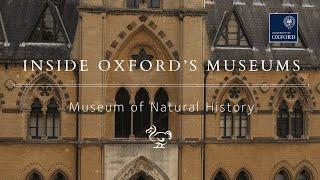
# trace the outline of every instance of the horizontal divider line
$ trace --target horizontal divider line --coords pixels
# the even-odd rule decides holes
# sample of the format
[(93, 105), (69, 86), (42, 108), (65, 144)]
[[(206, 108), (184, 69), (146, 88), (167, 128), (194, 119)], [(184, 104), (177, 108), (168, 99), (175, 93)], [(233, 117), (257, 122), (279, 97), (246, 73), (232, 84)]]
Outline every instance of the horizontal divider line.
[(14, 84), (14, 87), (310, 87), (310, 84), (223, 84), (173, 84)]

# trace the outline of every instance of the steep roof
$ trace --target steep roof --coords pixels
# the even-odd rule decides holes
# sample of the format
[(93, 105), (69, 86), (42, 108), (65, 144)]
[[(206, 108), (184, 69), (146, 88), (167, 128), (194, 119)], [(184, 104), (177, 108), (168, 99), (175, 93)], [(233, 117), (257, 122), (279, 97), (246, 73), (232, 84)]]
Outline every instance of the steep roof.
[[(7, 37), (10, 44), (10, 47), (0, 47), (0, 60), (6, 60), (33, 59), (50, 58), (54, 59), (63, 58), (68, 58), (70, 54), (70, 49), (66, 46), (59, 46), (52, 44), (52, 46), (48, 44), (44, 46), (39, 46), (21, 47), (21, 43), (26, 42), (30, 36), (36, 25), (38, 21), (45, 9), (48, 3), (63, 2), (63, 0), (53, 0), (49, 1), (37, 0), (4, 0), (0, 2), (0, 10), (4, 22), (4, 26), (7, 33)], [(54, 14), (56, 17), (60, 16), (61, 18), (67, 34), (71, 42), (73, 41), (75, 34), (78, 17), (78, 13), (76, 9), (77, 1), (73, 0), (65, 0), (65, 3), (57, 5), (60, 11), (59, 14)]]
[[(265, 5), (253, 5), (253, 0), (243, 0), (246, 5), (235, 5), (232, 0), (214, 0), (214, 4), (205, 6), (208, 13), (205, 18), (206, 22), (207, 31), (209, 39), (209, 46), (211, 47), (217, 35), (220, 25), (223, 21), (224, 14), (235, 10), (241, 20), (254, 49), (239, 49), (217, 48), (212, 48), (210, 60), (239, 59), (274, 60), (292, 60), (299, 59), (302, 67), (320, 67), (320, 47), (320, 2), (316, 0), (311, 0), (313, 7), (308, 7), (302, 6), (303, 0), (290, 0), (294, 6), (288, 6), (288, 4), (283, 4), (283, 0), (270, 0), (264, 1)], [(276, 50), (271, 48), (268, 42), (269, 26), (269, 18), (268, 14), (277, 12), (295, 12), (299, 13), (299, 28), (304, 39), (307, 45), (307, 49), (303, 50), (278, 49)]]

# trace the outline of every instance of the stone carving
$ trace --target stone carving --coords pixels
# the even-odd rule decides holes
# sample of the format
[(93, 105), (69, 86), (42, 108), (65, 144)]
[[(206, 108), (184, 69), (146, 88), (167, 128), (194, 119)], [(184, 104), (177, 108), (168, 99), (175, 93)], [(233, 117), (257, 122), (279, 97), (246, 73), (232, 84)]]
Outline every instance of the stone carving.
[(13, 90), (15, 86), (16, 82), (14, 80), (10, 79), (8, 79), (5, 83), (6, 88), (9, 90)]
[(124, 168), (126, 169), (119, 174), (121, 175), (116, 176), (114, 179), (126, 180), (139, 173), (143, 172), (147, 174), (156, 180), (169, 180), (169, 179), (159, 167), (154, 164), (149, 160), (146, 158), (142, 156), (140, 157), (129, 164), (127, 168)]
[(320, 82), (316, 87), (317, 92), (320, 93)]
[(269, 92), (270, 86), (268, 85), (269, 84), (265, 82), (261, 84), (260, 90), (264, 93), (266, 93), (268, 90)]

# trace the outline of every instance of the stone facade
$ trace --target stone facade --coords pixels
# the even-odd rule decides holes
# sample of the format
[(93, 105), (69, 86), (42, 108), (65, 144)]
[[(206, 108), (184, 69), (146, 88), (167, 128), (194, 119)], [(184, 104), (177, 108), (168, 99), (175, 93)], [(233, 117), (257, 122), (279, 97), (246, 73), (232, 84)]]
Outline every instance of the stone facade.
[[(0, 141), (0, 179), (9, 180), (24, 180), (33, 172), (39, 173), (44, 180), (50, 180), (60, 171), (68, 180), (79, 179), (84, 180), (135, 179), (137, 174), (144, 172), (149, 179), (171, 180), (184, 180), (213, 179), (219, 172), (223, 172), (227, 179), (236, 179), (240, 172), (245, 172), (250, 179), (263, 180), (275, 179), (277, 173), (285, 169), (290, 179), (297, 179), (301, 170), (307, 170), (312, 180), (320, 179), (320, 157), (319, 153), (320, 143), (320, 80), (319, 66), (312, 65), (298, 72), (211, 72), (206, 74), (202, 67), (206, 60), (216, 56), (221, 50), (211, 48), (214, 37), (209, 31), (218, 32), (212, 29), (209, 16), (222, 16), (223, 12), (215, 9), (215, 3), (201, 0), (188, 0), (162, 1), (160, 10), (143, 8), (137, 9), (127, 9), (124, 0), (81, 0), (77, 6), (79, 13), (74, 40), (70, 48), (70, 58), (76, 60), (87, 59), (89, 72), (40, 72), (22, 71), (23, 65), (19, 59), (7, 59), (4, 54), (0, 62)], [(196, 112), (169, 113), (169, 129), (174, 136), (165, 149), (154, 149), (152, 143), (147, 140), (132, 137), (124, 139), (115, 138), (115, 112), (89, 113), (73, 113), (68, 110), (69, 102), (85, 104), (114, 104), (116, 94), (120, 86), (128, 84), (144, 84), (152, 102), (159, 87), (149, 87), (148, 84), (190, 84), (196, 87), (164, 87), (172, 104), (200, 104), (200, 110)], [(241, 97), (256, 108), (248, 121), (248, 131), (245, 137), (237, 137), (221, 138), (221, 113), (204, 112), (204, 102), (222, 104), (228, 97), (231, 84), (243, 84)], [(168, 60), (173, 59), (188, 60), (195, 59), (198, 69), (192, 73), (184, 66), (180, 72), (103, 72), (96, 68), (100, 60), (130, 59), (132, 54), (137, 54), (142, 47), (156, 59)], [(293, 105), (292, 99), (285, 98), (286, 88), (262, 86), (264, 83), (284, 85), (292, 82), (309, 86), (296, 88), (298, 97), (301, 101), (304, 116), (303, 135), (299, 138), (293, 138), (290, 134), (286, 139), (277, 136), (277, 118), (278, 108), (283, 100)], [(52, 96), (58, 102), (61, 122), (60, 136), (53, 140), (44, 135), (37, 139), (32, 139), (29, 127), (31, 105), (37, 97), (44, 104), (48, 104)], [(27, 86), (38, 83), (43, 79), (52, 84), (61, 85), (51, 89), (48, 96), (42, 96), (37, 87)], [(262, 57), (270, 52), (270, 45), (259, 49), (251, 48), (255, 56), (248, 55), (247, 59)], [(312, 61), (318, 61), (318, 45), (302, 50), (297, 50), (302, 53), (311, 53)], [(78, 84), (120, 84), (119, 87), (73, 87), (67, 85)], [(135, 94), (142, 86), (127, 87), (132, 104), (135, 100)], [(239, 49), (226, 51), (225, 56), (237, 55), (245, 57)], [(220, 85), (217, 87), (203, 87), (195, 86), (203, 83)], [(284, 50), (285, 53), (294, 54), (293, 50)], [(224, 6), (234, 6), (230, 0)], [(297, 9), (302, 14), (308, 10)], [(212, 24), (220, 24), (222, 19), (218, 22), (212, 21)], [(11, 84), (25, 84), (20, 87)], [(0, 50), (5, 47), (0, 43)], [(317, 3), (313, 9), (318, 10)], [(261, 85), (255, 88), (252, 84)], [(288, 57), (299, 58), (293, 55)]]

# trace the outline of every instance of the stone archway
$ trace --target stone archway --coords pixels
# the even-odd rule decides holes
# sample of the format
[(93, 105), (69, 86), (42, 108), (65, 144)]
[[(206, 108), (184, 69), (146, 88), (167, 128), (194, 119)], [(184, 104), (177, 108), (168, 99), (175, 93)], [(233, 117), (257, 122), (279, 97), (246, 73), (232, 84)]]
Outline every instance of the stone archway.
[(155, 179), (146, 173), (142, 171), (138, 173), (129, 178), (129, 180), (153, 180)]
[(145, 157), (144, 156), (140, 156), (131, 162), (127, 165), (116, 175), (114, 179), (117, 180), (165, 180), (169, 180), (169, 178), (161, 168), (151, 161)]

